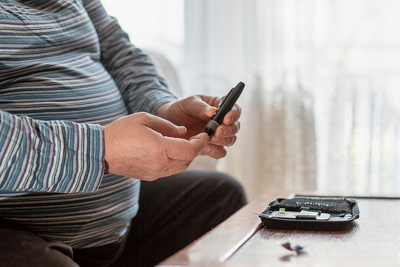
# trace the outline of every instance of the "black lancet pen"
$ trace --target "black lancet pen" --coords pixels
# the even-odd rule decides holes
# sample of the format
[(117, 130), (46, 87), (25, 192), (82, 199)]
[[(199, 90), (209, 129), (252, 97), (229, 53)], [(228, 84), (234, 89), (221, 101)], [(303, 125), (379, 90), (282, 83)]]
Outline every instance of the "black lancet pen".
[(237, 87), (232, 88), (226, 96), (222, 98), (217, 110), (207, 125), (205, 131), (209, 136), (213, 135), (218, 126), (221, 125), (226, 114), (231, 110), (241, 94), (245, 86), (244, 82), (240, 82), (235, 86)]

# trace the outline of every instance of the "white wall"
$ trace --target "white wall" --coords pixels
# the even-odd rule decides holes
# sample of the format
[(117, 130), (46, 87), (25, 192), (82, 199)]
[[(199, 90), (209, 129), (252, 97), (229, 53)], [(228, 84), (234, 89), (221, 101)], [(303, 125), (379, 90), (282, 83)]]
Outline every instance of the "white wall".
[(138, 47), (160, 51), (169, 58), (174, 64), (179, 64), (182, 57), (182, 48), (184, 40), (184, 0), (101, 0), (109, 15), (116, 17), (122, 27), (129, 35), (132, 43)]

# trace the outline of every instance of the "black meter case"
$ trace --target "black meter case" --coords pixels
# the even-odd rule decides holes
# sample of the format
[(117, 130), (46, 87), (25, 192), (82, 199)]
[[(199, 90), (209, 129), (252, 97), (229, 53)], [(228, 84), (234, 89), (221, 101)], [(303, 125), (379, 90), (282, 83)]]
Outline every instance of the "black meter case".
[(260, 214), (258, 214), (264, 226), (268, 228), (281, 229), (305, 230), (328, 231), (336, 231), (345, 230), (354, 220), (359, 218), (359, 209), (358, 204), (355, 200), (343, 198), (317, 197), (296, 197), (290, 199), (282, 198), (278, 198), (268, 204), (270, 205)]

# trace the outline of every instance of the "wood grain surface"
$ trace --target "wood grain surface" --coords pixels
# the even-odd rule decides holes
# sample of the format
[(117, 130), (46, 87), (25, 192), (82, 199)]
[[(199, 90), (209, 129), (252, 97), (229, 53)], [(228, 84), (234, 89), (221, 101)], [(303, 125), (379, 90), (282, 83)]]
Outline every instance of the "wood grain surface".
[[(357, 198), (360, 210), (360, 218), (353, 223), (344, 231), (318, 231), (273, 230), (260, 227), (260, 219), (252, 213), (261, 211), (276, 197), (283, 197), (275, 193), (261, 196), (238, 212), (218, 227), (199, 240), (160, 264), (160, 266), (254, 266), (382, 266), (400, 266), (400, 199), (377, 199)], [(289, 242), (293, 244), (309, 243), (300, 255), (285, 249), (277, 242)]]

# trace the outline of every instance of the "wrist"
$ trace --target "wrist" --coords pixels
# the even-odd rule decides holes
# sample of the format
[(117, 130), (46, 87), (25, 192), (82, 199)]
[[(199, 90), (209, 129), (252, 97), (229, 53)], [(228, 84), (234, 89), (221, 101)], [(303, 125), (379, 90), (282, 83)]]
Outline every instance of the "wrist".
[(163, 104), (158, 108), (157, 112), (157, 116), (162, 118), (168, 120), (167, 116), (169, 107), (170, 107), (172, 102), (168, 102)]
[(108, 174), (109, 172), (109, 160), (110, 162), (109, 155), (110, 154), (109, 147), (109, 141), (107, 140), (108, 134), (105, 126), (103, 126), (104, 140), (104, 174)]

